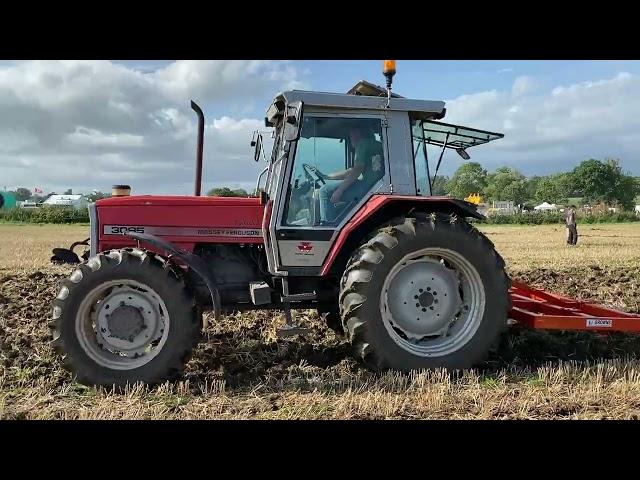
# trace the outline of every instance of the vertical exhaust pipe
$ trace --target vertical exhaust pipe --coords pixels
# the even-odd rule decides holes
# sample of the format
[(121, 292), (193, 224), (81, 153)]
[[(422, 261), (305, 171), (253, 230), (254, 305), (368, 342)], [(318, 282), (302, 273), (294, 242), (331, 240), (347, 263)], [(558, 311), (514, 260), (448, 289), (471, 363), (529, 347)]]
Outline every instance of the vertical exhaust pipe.
[(203, 159), (203, 146), (204, 124), (204, 115), (202, 109), (193, 101), (191, 101), (191, 108), (195, 111), (198, 116), (198, 133), (196, 157), (195, 185), (194, 192), (194, 196), (201, 196), (202, 163)]

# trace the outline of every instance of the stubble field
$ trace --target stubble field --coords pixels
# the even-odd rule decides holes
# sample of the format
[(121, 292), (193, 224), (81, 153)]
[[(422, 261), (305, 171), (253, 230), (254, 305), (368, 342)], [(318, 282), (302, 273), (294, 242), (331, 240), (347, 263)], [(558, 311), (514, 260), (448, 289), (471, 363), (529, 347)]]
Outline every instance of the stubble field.
[[(298, 312), (303, 324), (313, 329), (307, 337), (288, 340), (275, 339), (275, 329), (285, 321), (280, 313), (250, 313), (230, 315), (209, 326), (181, 381), (152, 388), (134, 387), (122, 394), (75, 384), (49, 346), (50, 303), (56, 293), (58, 281), (73, 270), (69, 267), (53, 267), (49, 262), (51, 248), (87, 238), (88, 226), (0, 224), (0, 418), (164, 418), (272, 418), (276, 419), (427, 418), (637, 418), (640, 413), (640, 337), (622, 334), (602, 336), (590, 333), (532, 332), (515, 327), (503, 339), (499, 351), (478, 369), (457, 375), (440, 372), (417, 372), (411, 375), (370, 373), (351, 357), (348, 345), (325, 327), (313, 312)], [(612, 306), (630, 312), (640, 312), (640, 227), (632, 224), (579, 226), (578, 247), (566, 247), (563, 226), (481, 226), (506, 260), (511, 277), (551, 291)]]

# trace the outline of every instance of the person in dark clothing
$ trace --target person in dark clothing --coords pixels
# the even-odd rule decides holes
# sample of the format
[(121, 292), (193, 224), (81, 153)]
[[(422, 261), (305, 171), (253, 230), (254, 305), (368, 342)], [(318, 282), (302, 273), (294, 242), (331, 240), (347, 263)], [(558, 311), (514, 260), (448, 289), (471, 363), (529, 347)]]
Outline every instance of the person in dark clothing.
[[(339, 202), (358, 202), (384, 174), (383, 151), (382, 144), (360, 126), (353, 126), (350, 132), (350, 138), (355, 150), (354, 166), (346, 170), (323, 175), (318, 169), (318, 173), (331, 182), (321, 187), (320, 192), (320, 214), (323, 221), (335, 221), (338, 210), (335, 205)], [(347, 213), (343, 210), (342, 214)]]
[(577, 230), (576, 214), (575, 210), (573, 206), (569, 206), (565, 213), (565, 219), (567, 231), (567, 244), (572, 246), (577, 244), (578, 233)]

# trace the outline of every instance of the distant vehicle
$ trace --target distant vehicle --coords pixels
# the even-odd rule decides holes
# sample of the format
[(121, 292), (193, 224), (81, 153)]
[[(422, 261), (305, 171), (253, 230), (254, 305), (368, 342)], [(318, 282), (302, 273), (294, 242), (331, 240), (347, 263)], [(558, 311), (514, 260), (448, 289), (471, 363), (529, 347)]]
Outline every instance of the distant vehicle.
[(28, 201), (17, 202), (17, 206), (20, 208), (26, 209), (30, 209), (39, 208), (41, 204), (36, 202), (30, 201), (26, 200)]

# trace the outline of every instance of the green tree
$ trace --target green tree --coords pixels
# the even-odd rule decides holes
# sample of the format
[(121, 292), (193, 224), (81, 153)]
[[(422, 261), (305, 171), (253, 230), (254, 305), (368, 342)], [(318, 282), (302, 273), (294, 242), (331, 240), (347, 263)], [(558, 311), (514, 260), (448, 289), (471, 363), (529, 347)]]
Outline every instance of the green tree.
[(15, 193), (15, 197), (17, 201), (24, 201), (29, 199), (32, 195), (31, 191), (25, 188), (21, 187), (16, 189)]
[(238, 189), (232, 190), (227, 187), (218, 187), (212, 189), (208, 191), (207, 196), (228, 197), (249, 197), (248, 193), (243, 189)]
[(536, 192), (540, 183), (545, 177), (538, 176), (534, 176), (527, 178), (527, 200), (535, 199)]
[(473, 193), (483, 194), (487, 184), (487, 172), (478, 162), (468, 162), (463, 164), (458, 168), (449, 181), (447, 187), (448, 193), (453, 197), (462, 199)]
[(633, 209), (637, 190), (634, 178), (623, 173), (618, 160), (614, 159), (607, 159), (603, 162), (595, 159), (590, 159), (584, 161), (572, 171), (571, 177), (577, 189), (581, 191), (586, 202), (604, 202), (610, 204), (618, 204), (627, 209)]
[(434, 181), (432, 177), (433, 184), (432, 189), (432, 195), (437, 196), (443, 196), (447, 194), (447, 190), (449, 179), (447, 176), (437, 175)]
[(576, 183), (573, 176), (572, 172), (564, 172), (553, 175), (554, 180), (556, 183), (559, 195), (560, 195), (559, 201), (562, 202), (566, 201), (567, 197), (574, 196), (583, 196), (581, 192), (578, 192), (575, 186)]
[(487, 180), (487, 186), (485, 190), (488, 197), (495, 201), (512, 201), (517, 205), (525, 203), (528, 197), (528, 187), (526, 178), (518, 171), (509, 167), (500, 167), (494, 172), (488, 175)]
[(538, 182), (534, 193), (534, 197), (537, 202), (560, 203), (566, 199), (568, 195), (568, 190), (570, 187), (570, 182), (565, 178), (567, 174), (558, 174), (542, 177)]

